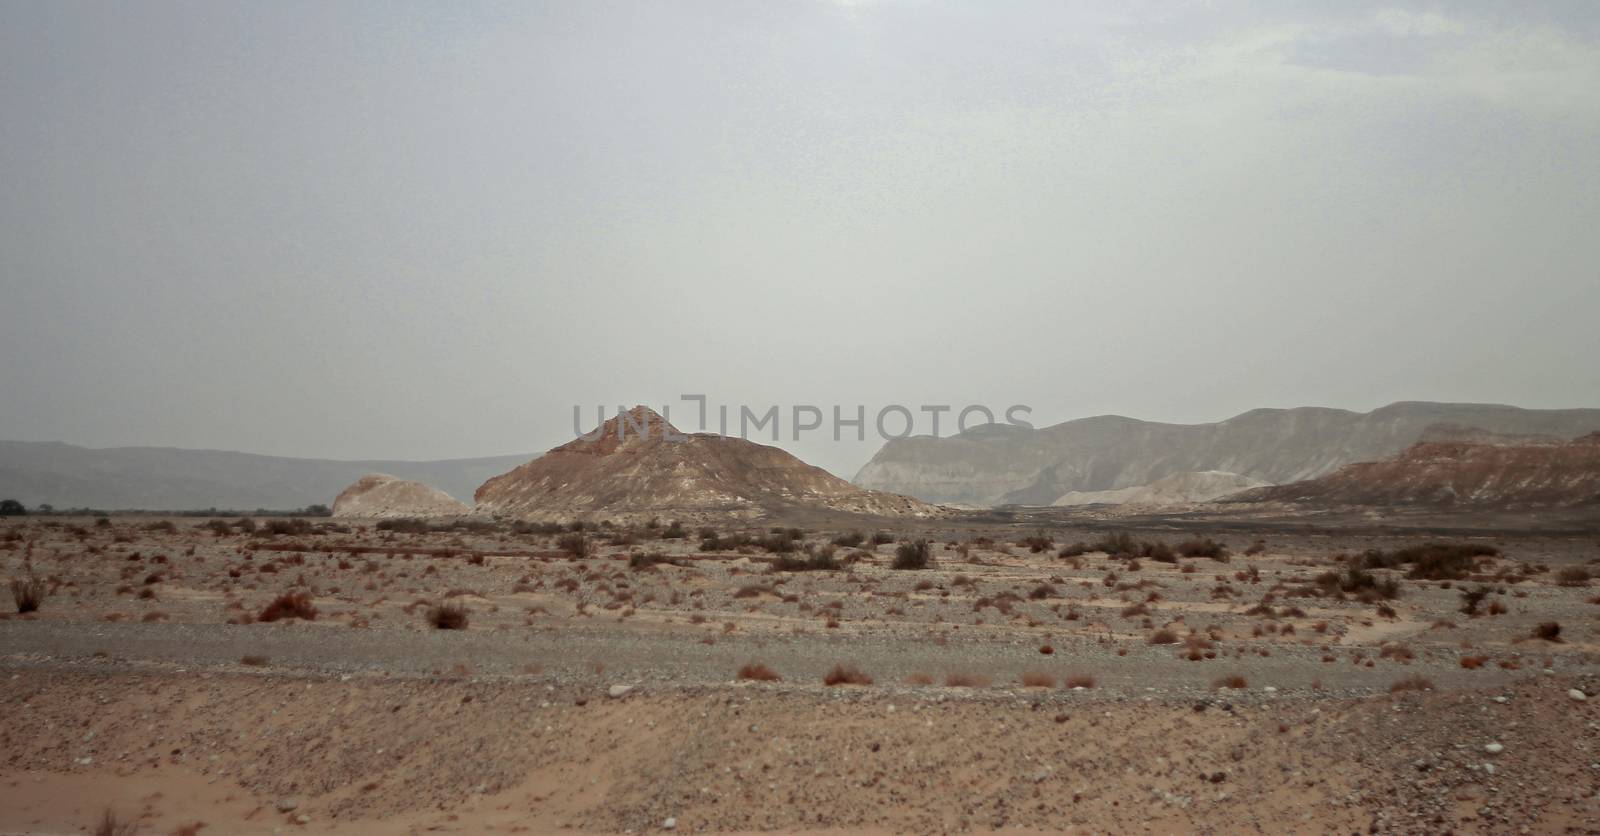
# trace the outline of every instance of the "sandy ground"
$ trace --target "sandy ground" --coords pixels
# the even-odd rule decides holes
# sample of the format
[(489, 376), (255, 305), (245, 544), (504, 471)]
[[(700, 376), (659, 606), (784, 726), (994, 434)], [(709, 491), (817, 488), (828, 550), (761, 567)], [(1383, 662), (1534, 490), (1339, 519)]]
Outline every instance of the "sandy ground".
[[(892, 544), (838, 550), (857, 557), (842, 571), (771, 572), (764, 549), (708, 553), (695, 537), (602, 545), (594, 556), (572, 560), (550, 535), (464, 530), (405, 534), (358, 527), (275, 536), (215, 535), (181, 519), (170, 529), (122, 519), (29, 522), (0, 532), (0, 560), (12, 578), (31, 570), (52, 590), (37, 612), (0, 621), (0, 833), (83, 833), (108, 806), (153, 833), (308, 832), (654, 832), (670, 820), (679, 832), (1480, 832), (1595, 832), (1600, 815), (1600, 588), (1556, 582), (1562, 568), (1595, 567), (1592, 537), (1537, 535), (1486, 538), (1503, 553), (1457, 581), (1405, 579), (1398, 599), (1364, 601), (1314, 583), (1341, 555), (1417, 542), (1414, 537), (1273, 534), (1248, 558), (1237, 536), (1229, 560), (1128, 561), (1097, 552), (1062, 559), (1054, 550), (1080, 533), (1051, 531), (1057, 545), (1034, 554), (1004, 527), (935, 531), (933, 570), (891, 570)], [(317, 618), (257, 621), (276, 596), (305, 591)], [(441, 600), (468, 608), (467, 629), (434, 630), (425, 612)], [(860, 667), (872, 685), (825, 687), (822, 676), (840, 662)], [(1491, 587), (1477, 618), (1461, 613), (1463, 587)], [(741, 681), (734, 672), (750, 661), (767, 665), (781, 680)], [(628, 554), (658, 551), (680, 563), (632, 568)], [(1560, 622), (1561, 642), (1532, 639), (1535, 624)], [(1390, 692), (1395, 682), (1420, 677), (1425, 689)], [(821, 544), (841, 531), (811, 531), (804, 541)], [(1180, 643), (1151, 643), (1165, 629)]]

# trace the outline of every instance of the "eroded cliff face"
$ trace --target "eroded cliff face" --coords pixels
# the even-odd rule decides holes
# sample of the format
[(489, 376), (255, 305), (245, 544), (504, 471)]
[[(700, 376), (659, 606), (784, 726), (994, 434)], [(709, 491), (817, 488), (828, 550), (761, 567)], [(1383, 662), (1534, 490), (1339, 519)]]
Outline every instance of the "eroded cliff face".
[(379, 518), (458, 516), (469, 514), (472, 509), (447, 494), (420, 482), (405, 480), (385, 474), (368, 474), (341, 492), (333, 503), (332, 514), (336, 517)]
[(1553, 507), (1600, 506), (1600, 432), (1568, 442), (1443, 441), (1419, 443), (1398, 455), (1383, 461), (1353, 464), (1318, 479), (1250, 491), (1230, 499), (1324, 505), (1476, 507)]
[(651, 517), (761, 516), (792, 511), (820, 510), (887, 516), (928, 517), (943, 514), (944, 510), (913, 498), (864, 489), (807, 464), (783, 450), (738, 439), (706, 434), (684, 435), (649, 408), (639, 407), (606, 422), (595, 437), (581, 437), (505, 474), (489, 479), (476, 493), (477, 512), (533, 520), (559, 521), (589, 518), (624, 520)]
[(905, 494), (932, 502), (976, 506), (1009, 504), (1046, 505), (1072, 491), (1103, 491), (1145, 485), (1176, 473), (1219, 470), (1278, 485), (1319, 477), (1350, 463), (1382, 459), (1406, 449), (1435, 424), (1455, 424), (1498, 434), (1541, 435), (1570, 438), (1600, 429), (1600, 409), (1528, 410), (1509, 406), (1402, 402), (1366, 414), (1325, 408), (1257, 409), (1218, 423), (1187, 425), (1153, 423), (1117, 416), (1086, 418), (1035, 430), (994, 426), (946, 439), (912, 438), (888, 442), (853, 479), (863, 487)]
[(1151, 507), (1157, 508), (1206, 502), (1254, 488), (1267, 486), (1260, 480), (1222, 471), (1201, 471), (1175, 474), (1145, 485), (1106, 491), (1070, 492), (1057, 499), (1053, 504), (1057, 506), (1077, 506), (1099, 504)]

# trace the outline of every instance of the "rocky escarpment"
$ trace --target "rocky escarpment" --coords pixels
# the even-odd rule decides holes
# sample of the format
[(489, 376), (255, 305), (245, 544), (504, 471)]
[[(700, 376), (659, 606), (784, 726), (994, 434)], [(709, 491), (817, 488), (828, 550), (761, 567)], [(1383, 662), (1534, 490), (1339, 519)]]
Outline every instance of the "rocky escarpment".
[(944, 514), (942, 509), (912, 498), (860, 488), (777, 448), (711, 434), (683, 434), (648, 407), (636, 407), (624, 415), (612, 418), (594, 433), (555, 448), (539, 458), (484, 483), (475, 494), (477, 513), (545, 521), (604, 518), (622, 521), (660, 516), (693, 519), (715, 516), (757, 517), (791, 512), (824, 511), (899, 517), (929, 517)]
[(1220, 470), (1278, 485), (1324, 476), (1347, 464), (1393, 456), (1418, 441), (1431, 426), (1453, 423), (1491, 433), (1572, 437), (1600, 429), (1600, 409), (1528, 410), (1510, 406), (1403, 402), (1366, 413), (1324, 408), (1258, 409), (1218, 423), (1185, 425), (1148, 422), (1114, 415), (1086, 418), (1039, 429), (992, 425), (947, 438), (915, 437), (888, 442), (853, 479), (863, 487), (906, 494), (932, 502), (982, 506), (1007, 504), (1048, 505), (1071, 491), (1104, 491), (1146, 485), (1177, 473)]
[(442, 491), (419, 482), (405, 480), (385, 474), (367, 474), (338, 495), (333, 504), (332, 514), (336, 517), (379, 518), (457, 516), (469, 514), (472, 509)]
[(1158, 507), (1204, 502), (1266, 485), (1260, 480), (1222, 471), (1203, 471), (1175, 474), (1145, 485), (1107, 491), (1085, 492), (1076, 491), (1067, 493), (1051, 504), (1057, 506), (1075, 506), (1101, 504)]
[(1397, 456), (1381, 461), (1349, 465), (1323, 478), (1249, 491), (1229, 499), (1248, 501), (1272, 501), (1322, 505), (1491, 507), (1555, 507), (1600, 506), (1600, 432), (1569, 442), (1538, 442), (1517, 444), (1452, 441), (1419, 443)]

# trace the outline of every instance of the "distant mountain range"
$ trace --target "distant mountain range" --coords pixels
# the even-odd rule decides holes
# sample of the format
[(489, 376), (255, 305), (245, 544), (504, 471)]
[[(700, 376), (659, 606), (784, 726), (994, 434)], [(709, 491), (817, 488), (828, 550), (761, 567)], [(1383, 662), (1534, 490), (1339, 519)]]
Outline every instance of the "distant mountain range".
[(1568, 442), (1529, 440), (1520, 436), (1502, 436), (1464, 440), (1432, 440), (1420, 442), (1397, 455), (1380, 461), (1350, 464), (1317, 479), (1247, 491), (1229, 496), (1228, 501), (1266, 501), (1325, 506), (1358, 505), (1381, 507), (1418, 506), (1482, 508), (1571, 507), (1600, 505), (1600, 431)]
[(1321, 477), (1347, 464), (1384, 459), (1404, 450), (1428, 434), (1457, 434), (1466, 431), (1571, 439), (1600, 429), (1600, 409), (1533, 410), (1501, 405), (1400, 402), (1366, 413), (1327, 408), (1257, 409), (1217, 423), (1181, 425), (1151, 422), (1118, 416), (1091, 417), (1037, 429), (992, 424), (947, 438), (916, 437), (890, 441), (858, 472), (853, 482), (864, 487), (908, 495), (931, 502), (977, 506), (1050, 505), (1071, 492), (1108, 491), (1146, 485), (1175, 474), (1203, 471), (1223, 471), (1276, 485)]
[(364, 475), (379, 472), (432, 485), (469, 503), (476, 488), (489, 478), (526, 463), (533, 454), (432, 461), (343, 461), (277, 457), (225, 451), (143, 447), (94, 449), (56, 442), (0, 442), (0, 499), (14, 498), (31, 508), (47, 503), (59, 508), (182, 510), (214, 508), (241, 510), (293, 510), (315, 504), (330, 505), (341, 491)]

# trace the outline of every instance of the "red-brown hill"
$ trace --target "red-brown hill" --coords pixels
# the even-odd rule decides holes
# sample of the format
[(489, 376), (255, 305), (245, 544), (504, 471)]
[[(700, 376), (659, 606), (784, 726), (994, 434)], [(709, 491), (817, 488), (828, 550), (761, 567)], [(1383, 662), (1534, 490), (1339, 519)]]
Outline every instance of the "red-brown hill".
[(1256, 489), (1227, 498), (1231, 501), (1280, 501), (1307, 504), (1389, 506), (1550, 507), (1600, 506), (1600, 433), (1592, 433), (1569, 442), (1488, 443), (1475, 441), (1439, 441), (1418, 443), (1394, 457), (1380, 461), (1348, 465), (1325, 477), (1278, 486)]
[(580, 437), (483, 484), (476, 492), (476, 513), (545, 521), (582, 519), (701, 518), (716, 516), (763, 517), (795, 512), (822, 511), (900, 517), (939, 517), (944, 509), (909, 497), (860, 488), (777, 448), (712, 434), (683, 434), (652, 410), (641, 406), (605, 422), (597, 435)]

